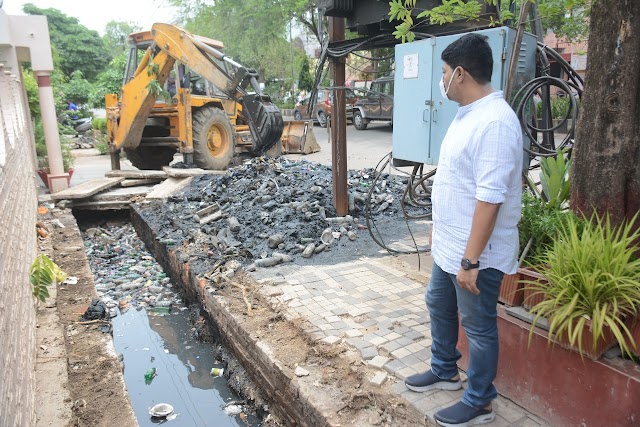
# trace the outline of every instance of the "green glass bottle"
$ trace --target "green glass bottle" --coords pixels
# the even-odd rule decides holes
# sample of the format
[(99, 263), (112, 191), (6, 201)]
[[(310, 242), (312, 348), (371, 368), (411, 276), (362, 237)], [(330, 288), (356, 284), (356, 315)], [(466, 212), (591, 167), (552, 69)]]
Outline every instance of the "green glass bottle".
[(155, 376), (156, 376), (156, 368), (154, 367), (150, 369), (144, 374), (145, 382), (146, 384), (150, 384)]

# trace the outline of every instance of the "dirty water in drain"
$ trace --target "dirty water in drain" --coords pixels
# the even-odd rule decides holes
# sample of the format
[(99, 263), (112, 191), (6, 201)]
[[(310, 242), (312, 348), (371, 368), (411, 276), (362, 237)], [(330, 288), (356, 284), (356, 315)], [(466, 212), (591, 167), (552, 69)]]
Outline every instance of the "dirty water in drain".
[[(122, 355), (125, 382), (138, 423), (141, 427), (162, 424), (181, 426), (261, 426), (262, 422), (236, 393), (230, 389), (224, 376), (224, 363), (216, 358), (213, 343), (200, 341), (197, 335), (205, 333), (198, 326), (199, 313), (197, 308), (185, 306), (169, 279), (145, 248), (129, 223), (105, 226), (82, 225), (86, 253), (93, 272), (101, 305), (110, 312), (115, 350)], [(149, 410), (161, 403), (170, 404), (173, 410), (167, 417), (152, 417)]]

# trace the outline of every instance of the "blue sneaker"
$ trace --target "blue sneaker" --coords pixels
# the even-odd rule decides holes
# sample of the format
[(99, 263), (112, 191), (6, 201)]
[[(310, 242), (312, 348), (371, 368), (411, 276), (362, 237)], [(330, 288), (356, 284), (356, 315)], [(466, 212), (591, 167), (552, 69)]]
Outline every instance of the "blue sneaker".
[(423, 373), (410, 376), (405, 379), (405, 384), (409, 390), (417, 392), (424, 392), (437, 389), (442, 390), (450, 390), (452, 391), (459, 390), (462, 386), (460, 379), (456, 380), (448, 380), (442, 379), (437, 376), (430, 370)]
[(476, 409), (460, 401), (452, 406), (438, 411), (434, 416), (435, 420), (440, 426), (447, 427), (465, 427), (489, 423), (495, 419), (495, 412), (491, 409)]

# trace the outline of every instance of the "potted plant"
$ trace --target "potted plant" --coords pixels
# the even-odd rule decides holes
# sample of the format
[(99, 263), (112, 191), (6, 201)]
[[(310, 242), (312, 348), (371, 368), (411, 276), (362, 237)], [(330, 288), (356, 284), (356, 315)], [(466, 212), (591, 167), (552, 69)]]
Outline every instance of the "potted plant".
[(545, 297), (539, 287), (529, 286), (533, 281), (543, 285), (546, 281), (539, 271), (538, 258), (556, 239), (561, 228), (567, 221), (569, 217), (575, 215), (570, 210), (566, 210), (545, 202), (542, 198), (536, 197), (528, 191), (523, 193), (523, 203), (522, 216), (519, 225), (520, 247), (524, 248), (520, 258), (518, 272), (521, 291), (522, 304), (528, 309)]
[(532, 179), (528, 177), (528, 183), (531, 190), (523, 191), (522, 201), (523, 203), (521, 220), (518, 226), (521, 252), (517, 273), (504, 276), (500, 292), (499, 301), (508, 306), (516, 306), (523, 305), (528, 309), (544, 297), (542, 293), (534, 291), (533, 287), (524, 286), (528, 283), (535, 282), (544, 283), (544, 278), (536, 270), (533, 260), (553, 242), (561, 226), (566, 220), (566, 215), (573, 215), (566, 207), (570, 192), (569, 181), (570, 161), (565, 159), (567, 152), (561, 151), (557, 157), (542, 158), (540, 162), (540, 190)]
[(544, 285), (545, 299), (532, 307), (531, 311), (535, 316), (530, 336), (533, 332), (535, 323), (540, 317), (548, 318), (549, 326), (549, 339), (596, 360), (617, 341), (624, 353), (630, 354), (633, 344), (627, 323), (630, 316), (636, 317), (640, 306), (640, 260), (636, 257), (640, 235), (640, 229), (634, 229), (635, 218), (618, 226), (613, 225), (608, 216), (603, 219), (594, 214), (589, 222), (574, 215), (567, 216), (567, 223), (562, 226), (557, 238), (537, 260), (548, 283)]
[[(50, 172), (47, 153), (43, 134), (39, 138), (39, 133), (42, 129), (41, 125), (37, 124), (35, 132), (36, 142), (36, 151), (38, 163), (38, 174), (46, 186), (49, 187), (48, 178)], [(60, 138), (61, 151), (64, 171), (69, 174), (68, 182), (69, 182), (74, 171), (73, 166), (75, 159), (71, 150), (68, 141), (62, 135)]]

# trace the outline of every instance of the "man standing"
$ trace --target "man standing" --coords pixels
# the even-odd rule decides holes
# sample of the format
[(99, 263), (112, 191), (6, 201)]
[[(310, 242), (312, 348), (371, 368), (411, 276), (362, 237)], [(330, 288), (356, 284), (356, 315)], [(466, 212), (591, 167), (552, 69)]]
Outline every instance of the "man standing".
[(490, 422), (496, 417), (490, 405), (497, 395), (493, 382), (497, 373), (498, 353), (497, 306), (500, 285), (504, 273), (515, 273), (517, 267), (518, 237), (517, 225), (521, 209), (522, 140), (520, 123), (500, 91), (495, 91), (490, 84), (493, 66), (492, 52), (484, 36), (471, 33), (462, 37), (447, 47), (442, 54), (443, 72), (440, 88), (444, 98), (460, 103), (459, 110), (443, 141), (432, 191), (433, 217), (432, 255), (434, 262), (431, 279), (426, 292), (426, 302), (431, 317), (432, 355), (431, 370), (408, 377), (404, 382), (410, 390), (421, 392), (435, 389), (459, 390), (462, 386), (456, 363), (461, 356), (456, 347), (458, 336), (458, 312), (469, 343), (470, 361), (468, 372), (468, 386), (461, 401), (436, 413), (434, 418), (442, 426), (468, 426)]

